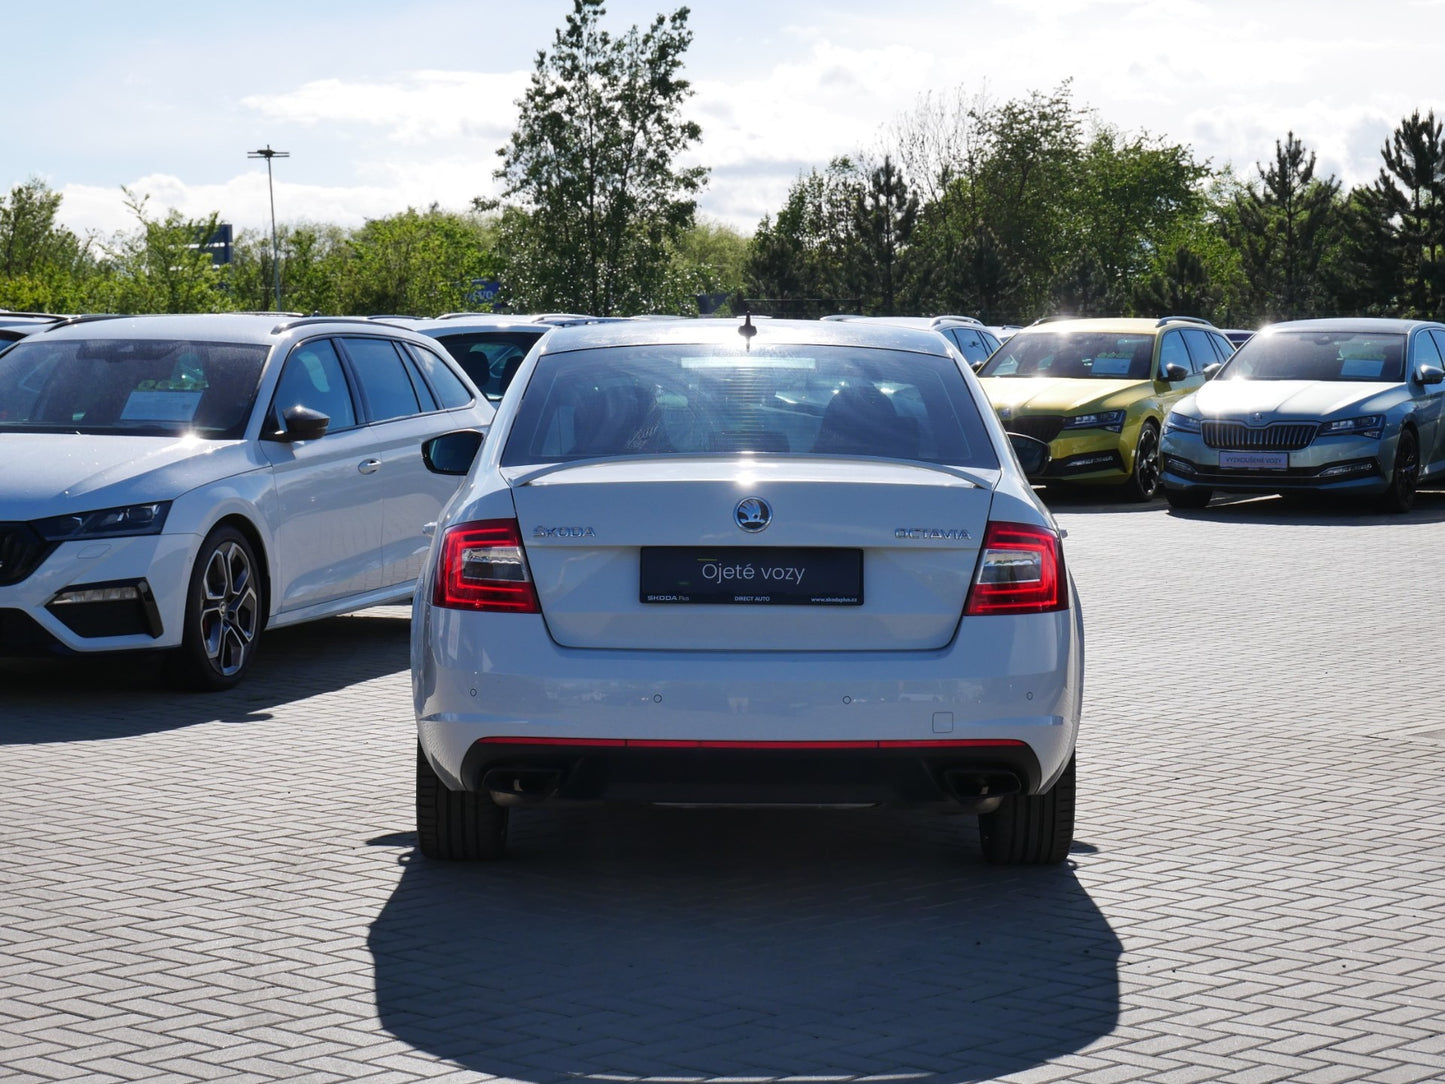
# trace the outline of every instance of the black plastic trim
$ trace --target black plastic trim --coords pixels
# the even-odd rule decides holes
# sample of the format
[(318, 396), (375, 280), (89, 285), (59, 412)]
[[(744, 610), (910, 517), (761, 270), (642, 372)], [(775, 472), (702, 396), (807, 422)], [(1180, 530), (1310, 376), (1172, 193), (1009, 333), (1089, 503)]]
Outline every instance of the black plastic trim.
[(460, 779), (466, 790), (479, 791), (486, 771), (500, 767), (560, 772), (556, 798), (575, 800), (642, 802), (776, 804), (856, 804), (924, 805), (953, 802), (944, 773), (997, 773), (1014, 775), (1025, 793), (1037, 793), (1041, 783), (1041, 768), (1028, 745), (947, 748), (853, 749), (680, 748), (498, 744), (476, 742), (464, 757)]

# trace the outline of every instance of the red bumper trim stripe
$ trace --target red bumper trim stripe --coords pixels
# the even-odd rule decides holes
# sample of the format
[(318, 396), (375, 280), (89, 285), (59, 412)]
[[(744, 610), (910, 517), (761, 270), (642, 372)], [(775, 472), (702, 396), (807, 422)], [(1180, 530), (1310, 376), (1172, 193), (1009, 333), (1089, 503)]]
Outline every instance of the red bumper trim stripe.
[(931, 749), (1009, 747), (1022, 747), (1027, 744), (1021, 740), (1007, 739), (839, 740), (835, 741), (752, 741), (594, 738), (492, 736), (480, 739), (478, 744), (665, 749), (815, 750), (880, 749)]

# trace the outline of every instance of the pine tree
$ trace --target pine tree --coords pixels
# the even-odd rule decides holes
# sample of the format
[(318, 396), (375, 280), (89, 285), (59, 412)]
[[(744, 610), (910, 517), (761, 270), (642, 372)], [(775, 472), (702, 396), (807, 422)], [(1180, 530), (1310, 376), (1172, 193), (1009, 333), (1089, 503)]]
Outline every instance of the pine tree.
[(1316, 154), (1307, 151), (1291, 130), (1283, 143), (1276, 141), (1275, 161), (1267, 168), (1257, 165), (1259, 180), (1239, 193), (1234, 199), (1234, 239), (1239, 248), (1248, 291), (1247, 302), (1261, 318), (1295, 318), (1313, 315), (1324, 306), (1324, 289), (1317, 273), (1331, 241), (1338, 214), (1339, 181), (1332, 177), (1322, 181), (1315, 179)]
[(1384, 163), (1368, 201), (1379, 218), (1385, 243), (1403, 276), (1404, 303), (1412, 314), (1423, 318), (1445, 315), (1445, 202), (1445, 128), (1430, 111), (1423, 119), (1417, 110), (1399, 125), (1381, 151)]
[(917, 224), (919, 201), (889, 157), (885, 155), (883, 163), (871, 172), (867, 187), (857, 194), (853, 208), (853, 224), (863, 281), (868, 283), (879, 314), (890, 316), (896, 313), (900, 261)]

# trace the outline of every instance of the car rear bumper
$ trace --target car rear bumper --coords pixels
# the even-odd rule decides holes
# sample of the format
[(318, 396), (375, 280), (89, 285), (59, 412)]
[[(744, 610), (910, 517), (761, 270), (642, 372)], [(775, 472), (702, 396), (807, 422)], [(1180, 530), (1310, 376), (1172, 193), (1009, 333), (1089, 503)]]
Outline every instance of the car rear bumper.
[(464, 757), (459, 780), (468, 791), (488, 791), (502, 804), (512, 805), (548, 799), (720, 804), (925, 804), (951, 802), (975, 807), (1011, 793), (1035, 793), (1042, 783), (1039, 761), (1029, 745), (1019, 740), (928, 740), (908, 742), (683, 742), (613, 739), (543, 743), (531, 738), (477, 740)]
[(931, 801), (947, 797), (939, 772), (1001, 765), (1017, 774), (1024, 790), (1047, 788), (1069, 760), (1077, 733), (1082, 692), (1083, 642), (1077, 602), (1062, 613), (968, 618), (952, 644), (938, 651), (815, 652), (567, 650), (554, 644), (536, 615), (462, 613), (419, 604), (413, 624), (413, 683), (419, 740), (439, 775), (454, 789), (481, 789), (485, 769), (529, 760), (545, 767), (565, 761), (569, 795), (663, 801)]

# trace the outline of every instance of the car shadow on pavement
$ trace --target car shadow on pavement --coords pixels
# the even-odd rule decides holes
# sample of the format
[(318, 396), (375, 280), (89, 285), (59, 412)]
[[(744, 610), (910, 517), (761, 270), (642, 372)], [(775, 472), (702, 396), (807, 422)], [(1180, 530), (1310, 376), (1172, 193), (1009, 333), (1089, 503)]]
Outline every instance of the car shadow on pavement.
[[(982, 863), (974, 818), (887, 811), (547, 807), (514, 815), (510, 855), (496, 864), (441, 863), (405, 851), (401, 880), (369, 932), (381, 1024), (416, 1049), (479, 1072), (530, 1082), (805, 1078), (814, 1084), (865, 1079), (955, 1084), (1017, 1072), (1075, 1051), (1113, 1030), (1118, 1017), (1118, 939), (1069, 867), (1002, 869)], [(378, 847), (411, 846), (415, 836), (399, 833), (370, 841)]]
[(270, 708), (296, 700), (319, 695), (408, 668), (409, 608), (386, 607), (303, 625), (266, 631), (252, 671), (236, 688), (218, 693), (177, 692), (167, 685), (165, 659), (155, 654), (114, 655), (91, 658), (0, 659), (0, 745), (118, 738), (217, 721), (240, 722), (271, 718)]
[(1090, 487), (1082, 486), (1069, 487), (1056, 484), (1035, 488), (1035, 492), (1052, 512), (1089, 513), (1140, 513), (1155, 512), (1167, 507), (1162, 494), (1152, 500), (1141, 502), (1131, 500), (1124, 495), (1121, 487), (1103, 486)]
[(1382, 512), (1372, 500), (1334, 495), (1299, 494), (1287, 497), (1275, 495), (1254, 496), (1228, 496), (1216, 499), (1204, 510), (1169, 509), (1169, 515), (1183, 518), (1282, 525), (1316, 525), (1345, 524), (1355, 526), (1396, 526), (1445, 522), (1445, 491), (1422, 491), (1417, 493), (1414, 507), (1407, 513)]

